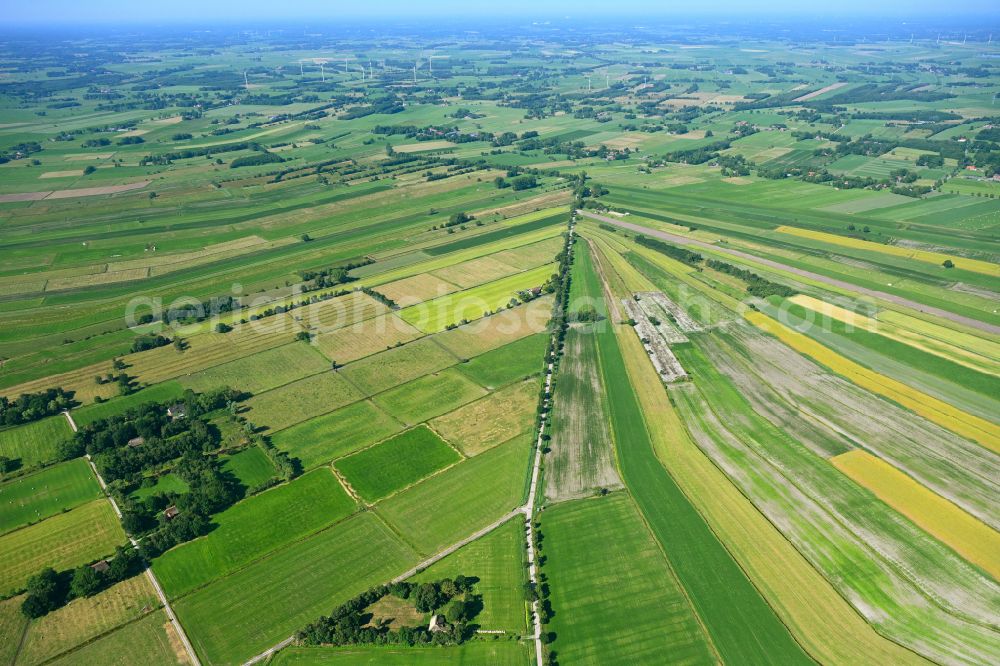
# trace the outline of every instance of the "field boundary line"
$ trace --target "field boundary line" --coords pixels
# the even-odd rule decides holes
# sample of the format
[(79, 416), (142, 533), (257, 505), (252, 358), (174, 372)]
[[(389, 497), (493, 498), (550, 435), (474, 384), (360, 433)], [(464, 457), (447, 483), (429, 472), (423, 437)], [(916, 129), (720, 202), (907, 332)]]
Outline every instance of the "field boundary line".
[[(886, 570), (894, 572), (899, 578), (903, 582), (911, 586), (919, 595), (923, 597), (931, 604), (938, 608), (947, 615), (961, 619), (967, 623), (983, 627), (990, 630), (994, 630), (994, 627), (983, 623), (983, 621), (973, 616), (968, 615), (955, 605), (951, 604), (929, 589), (906, 567), (894, 560), (892, 556), (884, 552), (858, 535), (852, 527), (848, 524), (837, 514), (827, 509), (825, 504), (804, 489), (798, 481), (792, 478), (785, 473), (779, 464), (774, 461), (770, 457), (748, 447), (747, 454), (760, 461), (762, 468), (766, 468), (773, 469), (775, 474), (786, 481), (789, 486), (795, 489), (804, 496), (813, 500), (817, 504), (818, 509), (828, 516), (830, 520), (844, 530), (846, 534), (852, 535), (856, 537), (855, 542), (858, 548), (866, 552), (871, 554), (870, 561), (877, 562), (881, 562)], [(723, 417), (709, 402), (704, 396), (701, 388), (695, 386), (694, 390), (701, 394), (705, 405), (718, 421), (723, 424), (727, 422)], [(814, 569), (824, 578), (830, 582), (830, 580), (823, 571), (813, 564), (805, 554), (803, 555)], [(744, 494), (754, 507), (770, 522), (770, 520), (758, 506), (756, 502), (750, 497)], [(734, 560), (742, 571), (743, 567), (730, 551), (730, 555)], [(797, 548), (794, 542), (788, 536), (781, 532), (784, 537), (792, 544), (792, 546)], [(727, 551), (730, 550), (716, 533), (716, 537)], [(736, 439), (741, 439), (737, 434), (729, 431)], [(757, 587), (746, 573), (744, 569), (744, 573), (753, 585)], [(710, 530), (715, 534), (715, 530), (709, 525)], [(783, 620), (778, 616), (779, 621), (785, 624)], [(765, 597), (764, 602), (771, 605)], [(742, 494), (742, 489), (737, 486), (737, 488)], [(954, 551), (953, 547), (945, 545), (949, 548)], [(830, 459), (825, 459), (825, 462), (829, 463)], [(837, 588), (831, 580), (830, 584)], [(848, 601), (851, 606), (854, 607), (852, 603)], [(691, 437), (690, 432), (687, 436)], [(958, 556), (963, 559), (961, 555)]]
[(816, 281), (826, 285), (862, 294), (920, 312), (931, 314), (947, 320), (994, 334), (1000, 335), (1000, 326), (933, 306), (927, 305), (896, 295), (858, 285), (842, 280), (784, 264), (739, 250), (717, 246), (710, 243), (673, 234), (656, 229), (581, 210), (579, 214), (592, 219), (671, 242), (683, 246), (691, 246), (749, 261), (755, 262), (775, 270)]
[[(161, 604), (187, 652), (192, 666), (201, 666), (201, 663), (184, 629), (172, 608), (150, 565), (146, 565), (145, 572), (160, 600)], [(107, 489), (107, 486), (88, 453), (85, 457), (92, 471), (96, 477), (102, 490), (120, 521), (122, 517), (122, 513), (116, 502)], [(77, 426), (69, 410), (63, 412), (75, 434), (78, 431)], [(139, 549), (138, 541), (130, 535), (126, 535), (134, 548)]]

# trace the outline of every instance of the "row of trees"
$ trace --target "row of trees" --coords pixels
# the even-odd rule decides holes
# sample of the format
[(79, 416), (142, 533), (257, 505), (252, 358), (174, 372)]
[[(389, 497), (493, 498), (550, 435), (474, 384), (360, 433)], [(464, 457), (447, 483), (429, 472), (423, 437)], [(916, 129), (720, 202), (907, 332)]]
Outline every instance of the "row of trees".
[(83, 565), (73, 570), (58, 572), (48, 567), (30, 578), (27, 583), (27, 595), (21, 605), (22, 614), (30, 618), (37, 618), (63, 606), (73, 599), (91, 597), (114, 584), (137, 574), (142, 571), (145, 565), (139, 552), (130, 546), (118, 546), (115, 556), (106, 561), (106, 566)]
[(25, 393), (12, 400), (4, 396), (0, 396), (0, 426), (12, 426), (38, 420), (61, 412), (74, 406), (74, 392), (66, 390), (60, 387), (47, 389), (36, 393)]
[[(472, 594), (473, 584), (478, 579), (462, 576), (425, 583), (398, 582), (373, 588), (335, 608), (329, 616), (323, 616), (296, 633), (298, 642), (308, 645), (379, 645), (398, 644), (412, 646), (421, 644), (450, 645), (463, 643), (473, 633), (467, 623), (481, 607), (481, 600)], [(442, 632), (431, 632), (427, 626), (403, 626), (393, 631), (385, 622), (371, 623), (372, 615), (367, 609), (387, 595), (412, 600), (416, 609), (421, 612), (436, 612), (443, 609), (449, 624)]]

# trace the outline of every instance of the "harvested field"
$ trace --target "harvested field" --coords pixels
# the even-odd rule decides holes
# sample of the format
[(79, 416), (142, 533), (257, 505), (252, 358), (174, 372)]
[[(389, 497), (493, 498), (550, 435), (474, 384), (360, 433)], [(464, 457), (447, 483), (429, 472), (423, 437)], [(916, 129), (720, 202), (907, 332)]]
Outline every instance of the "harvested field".
[(83, 176), (83, 169), (76, 169), (74, 170), (54, 171), (41, 173), (38, 178), (42, 179), (77, 177)]
[(21, 605), (24, 599), (23, 595), (0, 600), (0, 636), (5, 639), (0, 642), (0, 661), (5, 664), (11, 665), (15, 663), (15, 658), (20, 647), (21, 640), (30, 620), (21, 612)]
[(293, 313), (296, 319), (309, 330), (321, 333), (335, 330), (388, 312), (388, 307), (359, 290), (343, 296), (315, 303), (297, 310)]
[(531, 430), (535, 413), (533, 409), (538, 400), (539, 382), (531, 380), (512, 384), (431, 421), (430, 425), (448, 441), (457, 447), (467, 456), (473, 456)]
[(367, 400), (363, 400), (292, 426), (274, 434), (271, 439), (274, 445), (300, 461), (304, 469), (311, 469), (376, 442), (402, 429), (403, 425)]
[(880, 499), (910, 519), (920, 527), (952, 548), (969, 561), (981, 567), (996, 579), (1000, 580), (1000, 534), (983, 523), (880, 459), (859, 449), (831, 458), (832, 464), (856, 482), (871, 491)]
[(836, 82), (796, 98), (792, 102), (802, 102), (810, 100), (829, 92), (831, 92), (847, 85), (849, 85), (845, 82)]
[(546, 331), (551, 314), (553, 299), (547, 296), (532, 301), (525, 305), (514, 308), (440, 334), (434, 337), (436, 341), (453, 353), (462, 358), (471, 358), (528, 336)]
[(601, 379), (593, 330), (573, 327), (568, 331), (565, 341), (564, 354), (559, 376), (555, 389), (550, 461), (547, 465), (545, 495), (553, 502), (590, 495), (601, 488), (620, 488), (622, 484), (615, 466), (615, 451), (608, 424), (607, 398)]
[(144, 666), (176, 666), (189, 663), (187, 655), (164, 611), (157, 611), (140, 620), (127, 624), (111, 633), (83, 646), (78, 650), (66, 654), (48, 663), (59, 666), (86, 665), (115, 666), (133, 666), (140, 663)]
[(518, 292), (542, 286), (554, 272), (555, 266), (551, 264), (541, 267), (438, 298), (401, 310), (399, 316), (421, 330), (431, 333), (443, 331), (449, 326), (481, 318), (488, 312), (492, 312), (508, 305), (511, 300), (516, 300)]
[(23, 201), (31, 201), (47, 199), (60, 199), (114, 194), (132, 191), (146, 187), (151, 181), (141, 181), (136, 183), (111, 186), (81, 188), (65, 190), (8, 194), (0, 195), (0, 203)]
[(424, 334), (392, 313), (373, 317), (338, 329), (331, 332), (319, 333), (311, 341), (327, 358), (340, 364), (351, 362), (413, 340)]
[(116, 584), (92, 597), (72, 600), (69, 604), (32, 622), (29, 628), (17, 660), (19, 664), (40, 664), (116, 628), (154, 611), (160, 607), (159, 599), (147, 576), (141, 574)]
[(257, 395), (245, 403), (249, 409), (246, 418), (257, 425), (266, 427), (274, 432), (319, 415), (327, 413), (363, 397), (352, 385), (337, 373), (330, 371), (326, 371)]
[(456, 147), (458, 145), (448, 140), (436, 140), (434, 141), (425, 141), (409, 144), (401, 144), (393, 147), (396, 152), (403, 153), (407, 153), (428, 151), (439, 150)]
[(378, 291), (398, 304), (403, 307), (442, 296), (460, 290), (460, 287), (439, 277), (432, 273), (423, 273), (378, 286)]
[(457, 363), (458, 359), (438, 345), (434, 338), (425, 338), (365, 358), (345, 366), (340, 372), (343, 376), (367, 395), (371, 395), (399, 385), (433, 372), (437, 372)]
[(229, 333), (203, 333), (184, 338), (187, 348), (180, 352), (171, 345), (127, 355), (123, 360), (132, 367), (128, 373), (147, 383), (156, 383), (190, 374), (293, 342), (296, 334), (300, 329), (297, 323), (286, 314), (238, 328)]
[(458, 264), (438, 270), (430, 274), (443, 281), (457, 285), (462, 289), (466, 289), (502, 278), (517, 273), (520, 269), (500, 261), (494, 254)]
[(303, 342), (294, 342), (231, 361), (181, 378), (182, 385), (199, 393), (226, 386), (255, 394), (264, 392), (274, 388), (329, 369), (329, 362), (311, 346)]
[(117, 517), (106, 499), (99, 499), (80, 506), (70, 511), (53, 516), (37, 524), (0, 536), (0, 560), (5, 564), (0, 570), (0, 594), (8, 594), (22, 589), (28, 578), (47, 566), (60, 570), (84, 564), (113, 553), (116, 546), (123, 545), (126, 539)]

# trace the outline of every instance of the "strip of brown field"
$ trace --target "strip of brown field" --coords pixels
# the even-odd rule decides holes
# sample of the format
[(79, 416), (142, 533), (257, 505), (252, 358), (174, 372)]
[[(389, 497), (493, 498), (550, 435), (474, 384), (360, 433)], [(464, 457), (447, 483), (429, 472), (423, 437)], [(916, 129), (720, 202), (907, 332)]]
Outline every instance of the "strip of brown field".
[(61, 199), (94, 196), (121, 193), (141, 189), (149, 185), (151, 181), (138, 181), (140, 182), (118, 185), (71, 189), (63, 190), (17, 193), (0, 195), (0, 203), (35, 201), (46, 199)]
[(798, 102), (807, 101), (826, 93), (840, 88), (848, 84), (845, 82), (838, 82), (806, 94), (794, 99), (793, 102)]

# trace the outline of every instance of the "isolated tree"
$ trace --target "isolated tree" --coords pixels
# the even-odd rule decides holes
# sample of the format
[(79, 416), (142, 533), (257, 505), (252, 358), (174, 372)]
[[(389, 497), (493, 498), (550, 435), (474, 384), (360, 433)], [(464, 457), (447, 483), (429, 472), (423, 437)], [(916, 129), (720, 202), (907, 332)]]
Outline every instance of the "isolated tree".
[(954, 267), (955, 265), (953, 261), (949, 259), (947, 259), (943, 262), (942, 266), (949, 269)]

